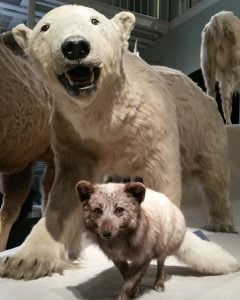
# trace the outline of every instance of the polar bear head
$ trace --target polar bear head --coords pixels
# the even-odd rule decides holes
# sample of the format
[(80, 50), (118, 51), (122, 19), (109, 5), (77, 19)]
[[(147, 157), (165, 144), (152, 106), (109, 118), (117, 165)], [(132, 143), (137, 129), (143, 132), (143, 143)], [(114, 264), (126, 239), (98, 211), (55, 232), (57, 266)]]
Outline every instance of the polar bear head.
[(21, 24), (13, 29), (14, 36), (19, 45), (28, 53), (30, 59), (36, 66), (48, 76), (48, 80), (54, 80), (58, 79), (59, 86), (63, 87), (76, 100), (88, 97), (95, 94), (101, 87), (121, 74), (122, 66), (122, 54), (127, 47), (128, 41), (131, 31), (134, 27), (135, 19), (134, 15), (128, 12), (122, 12), (109, 19), (95, 10), (87, 7), (75, 5), (65, 5), (52, 10), (44, 16), (32, 30)]

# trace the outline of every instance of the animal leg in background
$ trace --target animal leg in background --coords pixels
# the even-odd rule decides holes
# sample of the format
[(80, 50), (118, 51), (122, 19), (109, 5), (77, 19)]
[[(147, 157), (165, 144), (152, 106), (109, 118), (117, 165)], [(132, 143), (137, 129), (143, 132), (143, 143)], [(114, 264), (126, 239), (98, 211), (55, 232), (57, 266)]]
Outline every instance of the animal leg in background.
[(227, 161), (227, 156), (224, 163), (222, 158), (218, 156), (213, 153), (206, 153), (201, 156), (200, 162), (202, 165), (202, 170), (200, 176), (201, 182), (203, 183), (203, 187), (206, 194), (209, 207), (209, 217), (208, 224), (206, 228), (211, 231), (230, 232), (234, 232), (233, 220), (230, 202), (229, 199), (229, 194), (230, 172)]
[(222, 105), (223, 112), (226, 123), (227, 124), (231, 124), (231, 120), (232, 106), (232, 93), (231, 89), (227, 84), (223, 83), (221, 84), (220, 85), (220, 89)]
[(216, 99), (216, 93), (215, 88), (216, 78), (215, 80), (216, 74), (216, 58), (215, 60), (216, 54), (216, 47), (215, 45), (210, 38), (208, 33), (206, 29), (202, 32), (201, 54), (201, 67), (207, 91), (207, 94)]
[(27, 197), (30, 191), (31, 186), (32, 182), (32, 164), (29, 164), (26, 168), (18, 173), (10, 174), (3, 174), (1, 175), (3, 194), (3, 201), (0, 213), (0, 251), (5, 250), (7, 243), (10, 231), (14, 223), (17, 219), (20, 213), (21, 208)]
[(48, 163), (47, 161), (47, 167), (43, 176), (42, 181), (41, 189), (42, 193), (42, 211), (44, 212), (46, 208), (47, 207), (49, 194), (52, 187), (55, 175), (55, 168), (54, 163), (53, 161), (49, 161)]

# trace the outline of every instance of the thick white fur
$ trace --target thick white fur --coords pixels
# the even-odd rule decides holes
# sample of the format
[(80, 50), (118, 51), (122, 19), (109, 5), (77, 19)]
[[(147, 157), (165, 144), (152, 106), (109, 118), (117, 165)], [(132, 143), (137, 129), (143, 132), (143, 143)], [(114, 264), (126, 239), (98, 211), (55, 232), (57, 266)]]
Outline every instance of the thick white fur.
[(240, 42), (239, 38), (240, 32), (240, 20), (231, 12), (225, 10), (214, 15), (206, 25), (203, 30), (202, 34), (201, 55), (201, 66), (208, 94), (215, 98), (215, 82), (218, 81), (221, 95), (224, 117), (227, 124), (231, 124), (232, 100), (232, 94), (240, 89)]
[[(45, 263), (46, 258), (57, 266), (67, 260), (67, 254), (79, 254), (80, 231), (82, 227), (81, 208), (75, 192), (75, 184), (82, 179), (94, 181), (103, 173), (144, 177), (145, 186), (166, 194), (176, 205), (180, 205), (182, 182), (190, 178), (195, 174), (199, 174), (209, 200), (210, 212), (208, 228), (218, 231), (233, 231), (233, 223), (229, 201), (229, 172), (226, 133), (215, 102), (198, 88), (189, 78), (180, 72), (166, 68), (154, 68), (126, 50), (127, 41), (135, 19), (132, 14), (124, 12), (116, 15), (113, 19), (109, 20), (95, 10), (81, 6), (68, 5), (56, 8), (44, 16), (31, 33), (23, 27), (14, 30), (20, 45), (26, 45), (32, 63), (42, 72), (46, 82), (55, 93), (51, 123), (52, 131), (52, 145), (55, 155), (56, 175), (45, 217), (35, 228), (23, 245), (20, 252), (0, 264), (0, 275), (27, 279), (49, 274), (41, 272), (41, 265)], [(56, 75), (65, 72), (70, 63), (64, 58), (61, 50), (63, 41), (71, 35), (80, 35), (89, 41), (91, 48), (89, 55), (84, 59), (84, 64), (97, 64), (102, 68), (95, 93), (82, 95), (78, 98), (69, 96), (58, 80)], [(41, 232), (41, 236), (45, 236), (45, 244), (38, 238), (35, 232)], [(51, 24), (48, 31), (41, 31), (43, 24)], [(100, 21), (97, 26), (90, 23), (93, 17)], [(55, 267), (51, 265), (48, 270), (50, 274)], [(30, 268), (37, 259), (37, 267)], [(16, 267), (20, 260), (20, 266)]]
[(153, 241), (156, 243), (162, 243), (161, 249), (171, 249), (184, 236), (179, 249), (174, 252), (177, 258), (189, 266), (194, 270), (207, 274), (221, 274), (233, 272), (239, 270), (240, 266), (236, 259), (221, 247), (214, 243), (203, 240), (198, 237), (185, 227), (184, 216), (176, 206), (164, 195), (151, 190), (147, 189), (145, 198), (141, 206), (141, 207), (151, 222), (150, 232), (146, 235), (146, 239), (143, 246), (143, 253), (145, 245), (151, 249)]
[(198, 237), (193, 233), (187, 230), (182, 244), (176, 254), (177, 258), (181, 261), (192, 267), (193, 270), (196, 270), (202, 273), (211, 274), (223, 274), (238, 271), (240, 268), (239, 262), (231, 255), (225, 250), (217, 244), (203, 240)]

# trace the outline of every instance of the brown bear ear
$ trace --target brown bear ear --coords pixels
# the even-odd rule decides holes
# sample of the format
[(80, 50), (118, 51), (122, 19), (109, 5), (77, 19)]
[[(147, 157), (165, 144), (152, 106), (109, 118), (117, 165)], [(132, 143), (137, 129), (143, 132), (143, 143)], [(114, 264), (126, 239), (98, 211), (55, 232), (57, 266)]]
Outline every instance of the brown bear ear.
[(77, 183), (76, 187), (77, 193), (79, 197), (82, 202), (87, 201), (91, 198), (91, 194), (95, 193), (94, 192), (94, 188), (91, 182), (85, 181), (81, 181)]
[(133, 197), (140, 203), (144, 200), (146, 189), (144, 185), (142, 183), (138, 182), (130, 182), (125, 185), (124, 192), (131, 195)]

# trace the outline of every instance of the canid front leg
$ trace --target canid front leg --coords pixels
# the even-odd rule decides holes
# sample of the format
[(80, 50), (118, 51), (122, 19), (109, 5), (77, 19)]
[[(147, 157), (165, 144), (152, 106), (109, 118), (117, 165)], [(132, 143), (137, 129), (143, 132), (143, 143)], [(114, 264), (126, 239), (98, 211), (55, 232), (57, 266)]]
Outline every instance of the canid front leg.
[[(118, 269), (122, 276), (124, 280), (124, 282), (127, 278), (128, 274), (130, 270), (130, 267), (127, 261), (113, 261), (113, 262)], [(139, 293), (139, 287), (137, 286), (135, 290), (131, 293), (130, 297), (133, 298), (137, 297)]]
[(127, 277), (130, 268), (128, 262), (126, 261), (113, 261), (114, 264), (118, 269), (122, 276), (125, 281)]
[[(77, 244), (76, 239), (77, 235), (80, 240), (81, 227), (82, 229), (81, 207), (75, 192), (75, 185), (80, 178), (84, 178), (81, 172), (76, 172), (76, 166), (73, 168), (69, 167), (58, 171), (56, 177), (50, 196), (49, 202), (44, 216), (35, 226), (30, 234), (22, 245), (14, 255), (0, 258), (0, 276), (5, 277), (9, 277), (17, 279), (33, 279), (44, 276), (49, 275), (53, 272), (57, 272), (61, 273), (63, 269), (74, 266), (73, 265), (67, 253), (71, 251), (75, 252), (75, 249), (71, 249), (72, 244)], [(75, 167), (75, 173), (71, 172)]]
[(150, 262), (149, 260), (140, 265), (133, 265), (131, 266), (126, 279), (123, 286), (121, 291), (117, 299), (118, 300), (128, 300), (131, 296), (135, 294), (139, 284), (142, 278), (146, 272), (148, 268)]
[(165, 277), (164, 266), (164, 261), (166, 260), (158, 260), (157, 263), (157, 274), (156, 279), (154, 285), (154, 289), (157, 291), (164, 291), (165, 289), (164, 281)]

